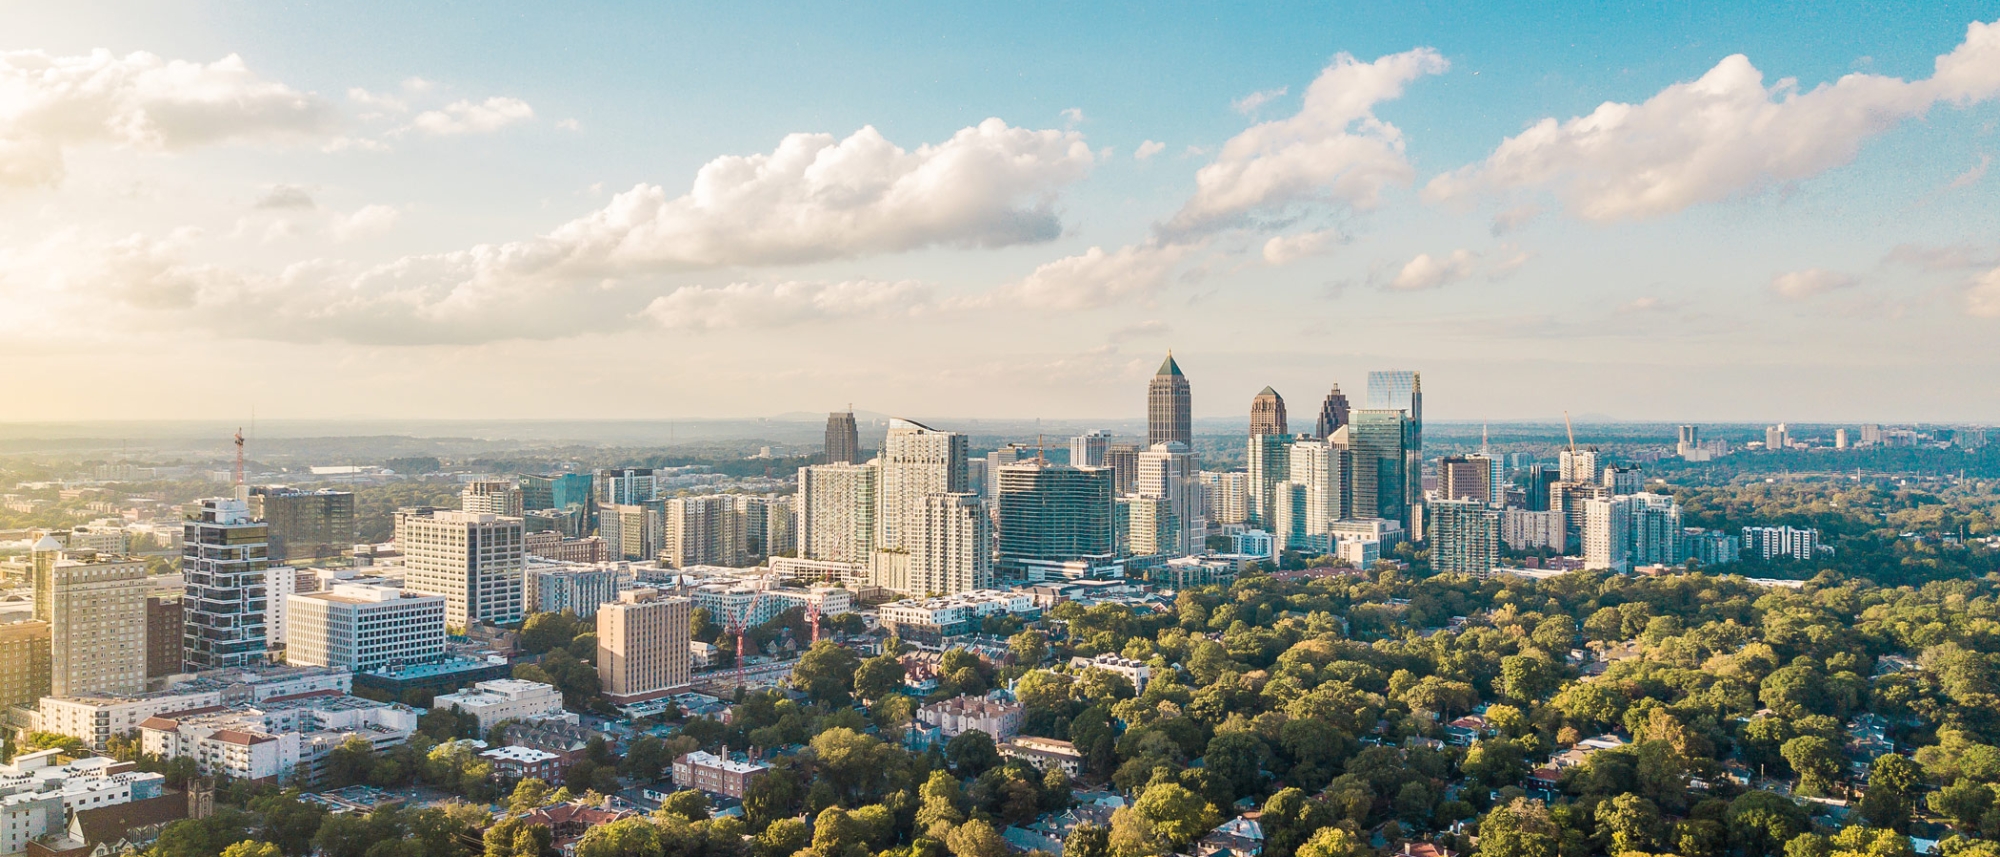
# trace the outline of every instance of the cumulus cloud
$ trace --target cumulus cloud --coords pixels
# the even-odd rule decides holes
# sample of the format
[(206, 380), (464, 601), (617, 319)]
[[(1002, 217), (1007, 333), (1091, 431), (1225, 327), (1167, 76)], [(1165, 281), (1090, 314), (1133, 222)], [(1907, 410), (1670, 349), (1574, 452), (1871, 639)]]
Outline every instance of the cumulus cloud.
[(461, 99), (442, 108), (421, 113), (412, 120), (413, 127), (429, 135), (442, 136), (493, 132), (509, 125), (530, 120), (535, 116), (532, 107), (524, 101), (513, 98), (495, 96), (478, 103)]
[(1763, 74), (1743, 55), (1728, 56), (1697, 80), (1671, 85), (1641, 104), (1606, 102), (1590, 114), (1562, 121), (1549, 117), (1501, 143), (1485, 161), (1434, 178), (1424, 190), (1426, 198), (1439, 202), (1537, 187), (1552, 190), (1574, 216), (1593, 221), (1632, 220), (1669, 214), (1697, 204), (1724, 200), (1776, 184), (1806, 179), (1852, 161), (1865, 141), (1942, 102), (1970, 104), (2000, 95), (2000, 25), (1974, 22), (1961, 45), (1936, 61), (1933, 77), (1919, 82), (1856, 72), (1802, 94), (1795, 79), (1787, 78), (1767, 87)]
[(1280, 87), (1275, 89), (1254, 92), (1232, 102), (1231, 107), (1234, 111), (1246, 115), (1253, 115), (1264, 105), (1285, 95), (1289, 87)]
[(1095, 245), (1082, 254), (1061, 258), (1039, 266), (1025, 278), (1005, 286), (974, 303), (1047, 309), (1076, 310), (1098, 308), (1130, 299), (1148, 297), (1162, 290), (1194, 246), (1182, 244), (1140, 243), (1109, 252)]
[(1518, 230), (1540, 216), (1542, 210), (1540, 206), (1529, 204), (1506, 209), (1496, 214), (1493, 219), (1491, 233), (1496, 237), (1508, 234)]
[(331, 227), (331, 234), (336, 241), (345, 242), (369, 237), (383, 233), (393, 228), (400, 216), (400, 211), (393, 206), (374, 204), (365, 206), (348, 215), (338, 216)]
[(1854, 287), (1859, 281), (1852, 276), (1817, 268), (1779, 274), (1771, 281), (1771, 289), (1781, 297), (1792, 300), (1802, 300), (1812, 298), (1829, 292)]
[(1266, 262), (1273, 265), (1283, 265), (1294, 261), (1323, 253), (1331, 249), (1344, 239), (1343, 235), (1336, 229), (1325, 229), (1290, 235), (1273, 236), (1263, 246), (1262, 255)]
[(720, 287), (684, 286), (651, 301), (641, 314), (663, 328), (678, 330), (710, 330), (731, 328), (780, 327), (820, 320), (907, 315), (921, 312), (930, 302), (933, 288), (922, 282), (857, 280), (833, 283), (814, 282), (738, 283)]
[(210, 64), (172, 60), (142, 52), (118, 57), (102, 49), (83, 56), (53, 56), (41, 51), (0, 52), (0, 186), (50, 186), (63, 180), (63, 150), (96, 143), (149, 152), (175, 151), (199, 146), (249, 140), (304, 138), (324, 133), (334, 124), (334, 112), (318, 97), (260, 77), (234, 53)]
[(1365, 63), (1341, 53), (1307, 89), (1297, 115), (1254, 125), (1225, 143), (1214, 161), (1196, 172), (1197, 192), (1163, 228), (1170, 235), (1189, 235), (1242, 225), (1258, 217), (1276, 217), (1295, 204), (1334, 201), (1362, 210), (1377, 206), (1383, 188), (1409, 182), (1414, 174), (1405, 156), (1401, 131), (1373, 115), (1374, 105), (1399, 97), (1412, 80), (1446, 71), (1450, 64), (1433, 49), (1422, 48)]
[(1966, 291), (1966, 305), (1968, 314), (1984, 318), (2000, 318), (2000, 267), (1986, 272), (1975, 280)]
[(1405, 264), (1391, 282), (1391, 287), (1398, 290), (1411, 291), (1432, 289), (1465, 279), (1474, 273), (1477, 256), (1468, 250), (1461, 249), (1445, 256), (1435, 256), (1422, 252)]
[(1162, 152), (1167, 147), (1164, 143), (1151, 140), (1145, 140), (1137, 148), (1134, 156), (1136, 160), (1145, 161)]
[(269, 187), (261, 194), (253, 204), (253, 208), (262, 209), (291, 210), (309, 210), (318, 208), (309, 191), (305, 188), (294, 185), (277, 184)]

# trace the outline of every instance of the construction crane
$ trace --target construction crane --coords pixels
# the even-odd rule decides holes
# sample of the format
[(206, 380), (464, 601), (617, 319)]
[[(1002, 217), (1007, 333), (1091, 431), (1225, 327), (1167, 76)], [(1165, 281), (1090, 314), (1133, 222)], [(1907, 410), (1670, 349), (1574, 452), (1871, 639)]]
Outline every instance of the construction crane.
[(1568, 444), (1570, 453), (1574, 457), (1576, 453), (1576, 445), (1573, 428), (1569, 414), (1565, 409), (1564, 413), (1565, 425), (1568, 436)]
[(740, 612), (732, 612), (725, 626), (728, 632), (736, 637), (735, 665), (732, 671), (732, 678), (739, 687), (743, 685), (746, 672), (746, 660), (748, 655), (747, 632), (751, 617), (757, 614), (759, 606), (763, 603), (764, 592), (760, 590), (755, 592), (750, 603)]
[(235, 459), (233, 477), (235, 486), (243, 486), (245, 476), (245, 437), (240, 426), (234, 436), (233, 440), (235, 447)]
[(821, 615), (821, 608), (819, 602), (808, 600), (805, 606), (805, 616), (810, 624), (811, 632), (811, 643), (815, 644), (820, 641), (821, 629), (820, 621)]

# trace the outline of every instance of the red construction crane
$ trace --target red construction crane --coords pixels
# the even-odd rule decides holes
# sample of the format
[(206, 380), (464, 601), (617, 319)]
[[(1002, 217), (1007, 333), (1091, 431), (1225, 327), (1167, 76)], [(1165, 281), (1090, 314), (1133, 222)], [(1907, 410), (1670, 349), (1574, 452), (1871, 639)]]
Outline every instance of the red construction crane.
[(805, 607), (805, 615), (811, 626), (811, 643), (815, 644), (820, 641), (821, 628), (820, 624), (821, 612), (820, 604), (815, 601), (807, 600)]
[(746, 672), (746, 660), (748, 656), (747, 632), (751, 617), (756, 615), (764, 597), (763, 591), (757, 591), (753, 596), (752, 601), (740, 612), (733, 612), (726, 617), (726, 630), (736, 636), (735, 664), (731, 674), (739, 687), (744, 684), (743, 678)]

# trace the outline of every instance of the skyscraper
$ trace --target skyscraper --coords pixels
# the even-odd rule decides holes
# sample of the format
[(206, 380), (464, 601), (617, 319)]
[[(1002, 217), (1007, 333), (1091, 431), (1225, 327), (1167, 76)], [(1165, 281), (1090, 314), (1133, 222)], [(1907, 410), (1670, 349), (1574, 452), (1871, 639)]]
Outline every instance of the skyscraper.
[(1480, 499), (1442, 500), (1432, 503), (1428, 510), (1430, 519), (1426, 532), (1430, 544), (1433, 569), (1441, 574), (1466, 574), (1481, 578), (1487, 577), (1498, 564), (1501, 548), (1500, 511)]
[(1139, 497), (1160, 502), (1160, 511), (1166, 517), (1160, 528), (1164, 537), (1156, 552), (1166, 556), (1184, 556), (1201, 552), (1204, 548), (1207, 526), (1200, 509), (1201, 495), (1195, 458), (1185, 445), (1175, 442), (1157, 444), (1140, 455), (1136, 489)]
[(1251, 521), (1266, 527), (1272, 526), (1275, 514), (1274, 499), (1277, 485), (1289, 477), (1288, 459), (1292, 439), (1286, 435), (1252, 433), (1248, 439), (1246, 452), (1247, 470), (1247, 483), (1246, 510)]
[(728, 495), (704, 495), (671, 499), (663, 502), (663, 518), (660, 556), (672, 568), (683, 568), (694, 565), (744, 566), (747, 558), (734, 496)]
[(565, 510), (574, 507), (582, 507), (587, 513), (593, 501), (593, 475), (586, 473), (543, 474), (519, 476), (523, 507), (527, 510)]
[(1114, 488), (1120, 496), (1131, 492), (1136, 484), (1138, 455), (1141, 449), (1135, 443), (1111, 443), (1106, 449), (1104, 465), (1112, 468), (1114, 472)]
[(1148, 387), (1148, 448), (1163, 443), (1180, 443), (1190, 452), (1193, 448), (1191, 422), (1191, 393), (1189, 384), (1170, 352)]
[(862, 563), (871, 562), (874, 551), (877, 526), (877, 468), (872, 464), (832, 464), (800, 468), (796, 536), (800, 554), (807, 559)]
[(615, 704), (627, 704), (666, 695), (689, 685), (691, 663), (690, 640), (692, 605), (688, 598), (665, 595), (653, 588), (622, 591), (617, 602), (601, 605), (596, 613), (597, 667), (604, 694)]
[(1575, 450), (1564, 450), (1559, 454), (1560, 472), (1560, 482), (1597, 483), (1601, 478), (1598, 450), (1593, 447)]
[(1095, 570), (1108, 567), (1116, 558), (1113, 475), (1109, 468), (1050, 464), (1036, 459), (1003, 467), (998, 473), (998, 572), (1009, 579), (1036, 582), (1067, 576), (1094, 576)]
[(595, 477), (596, 500), (599, 506), (643, 503), (657, 498), (657, 478), (652, 468), (620, 468), (600, 470)]
[(519, 518), (441, 509), (428, 515), (405, 515), (400, 523), (399, 547), (404, 555), (405, 588), (446, 597), (446, 623), (461, 629), (483, 622), (498, 625), (518, 622), (523, 618), (525, 558), (523, 521)]
[(853, 464), (859, 460), (858, 432), (856, 421), (852, 410), (829, 413), (825, 433), (825, 455), (827, 464)]
[(1496, 489), (1504, 489), (1497, 482), (1497, 460), (1486, 456), (1464, 456), (1454, 455), (1440, 458), (1436, 466), (1438, 481), (1438, 498), (1442, 500), (1475, 500), (1495, 505)]
[(1269, 435), (1284, 435), (1288, 433), (1285, 406), (1282, 398), (1271, 386), (1266, 386), (1252, 400), (1249, 431), (1252, 436)]
[(1219, 524), (1244, 524), (1248, 519), (1248, 474), (1240, 471), (1217, 472), (1203, 471), (1200, 475), (1200, 481), (1206, 492), (1206, 507), (1212, 521)]
[[(189, 671), (247, 666), (265, 662), (268, 646), (266, 577), (268, 568), (268, 525), (252, 520), (245, 502), (231, 498), (203, 499), (183, 526), (184, 547), (181, 567), (186, 584), (183, 659)], [(140, 661), (143, 675), (143, 645), (138, 646)], [(132, 620), (143, 627), (143, 615)], [(144, 595), (142, 581), (139, 596)]]
[(653, 561), (657, 559), (665, 543), (665, 501), (651, 500), (629, 504), (606, 504), (599, 509), (599, 535), (606, 544), (612, 557), (619, 560)]
[(1106, 465), (1106, 456), (1109, 446), (1109, 433), (1102, 430), (1094, 430), (1072, 439), (1070, 445), (1070, 465), (1082, 467), (1097, 467)]
[(1315, 429), (1315, 435), (1323, 439), (1330, 438), (1337, 429), (1348, 424), (1350, 417), (1350, 405), (1348, 399), (1341, 391), (1337, 383), (1322, 403)]
[(1349, 441), (1353, 456), (1352, 484), (1353, 516), (1357, 518), (1381, 518), (1400, 522), (1405, 533), (1411, 531), (1411, 512), (1409, 458), (1410, 422), (1402, 409), (1369, 409), (1354, 410), (1349, 428)]
[(44, 536), (35, 546), (30, 559), (36, 585), (33, 618), (47, 623), (49, 685), (45, 692), (60, 697), (92, 692), (127, 694), (143, 692), (146, 684), (146, 569), (144, 561), (132, 557), (102, 556), (89, 551), (73, 554), (60, 552), (53, 539)]
[(522, 515), (524, 502), (523, 493), (511, 480), (471, 481), (461, 491), (460, 502), (462, 511), (483, 514), (518, 516)]
[(963, 493), (966, 489), (967, 438), (961, 434), (937, 430), (909, 420), (891, 419), (879, 462), (876, 548), (880, 550), (898, 550), (906, 548), (909, 519), (917, 514), (924, 498), (930, 495)]
[(340, 557), (352, 548), (357, 538), (353, 492), (327, 490), (305, 491), (278, 486), (248, 488), (246, 500), (251, 517), (267, 524), (270, 563), (277, 564), (292, 562), (307, 564)]
[(1403, 460), (1396, 478), (1401, 490), (1397, 501), (1402, 511), (1399, 515), (1383, 515), (1400, 520), (1408, 532), (1414, 522), (1412, 510), (1423, 502), (1422, 472), (1423, 454), (1423, 398), (1420, 373), (1412, 370), (1370, 371), (1368, 378), (1368, 400), (1370, 409), (1388, 409), (1402, 411), (1402, 434)]
[(917, 502), (907, 530), (907, 576), (900, 589), (911, 594), (944, 595), (991, 587), (993, 557), (992, 520), (979, 496), (965, 493), (932, 493), (924, 496)]

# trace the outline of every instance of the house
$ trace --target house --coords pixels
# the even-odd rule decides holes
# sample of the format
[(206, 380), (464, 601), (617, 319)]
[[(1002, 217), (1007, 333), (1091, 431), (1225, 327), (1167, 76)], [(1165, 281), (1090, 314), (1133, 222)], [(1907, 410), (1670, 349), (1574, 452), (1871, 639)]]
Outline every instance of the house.
[(1404, 841), (1401, 852), (1402, 857), (1458, 857), (1458, 852), (1433, 843), (1412, 841)]
[(67, 830), (61, 837), (47, 837), (29, 842), (25, 853), (37, 857), (92, 857), (96, 855), (136, 853), (153, 844), (162, 830), (172, 822), (188, 818), (190, 798), (186, 793), (170, 792), (156, 797), (92, 809), (80, 809), (72, 813)]
[(1475, 714), (1461, 717), (1450, 722), (1443, 727), (1446, 743), (1456, 746), (1467, 747), (1491, 732), (1487, 722), (1483, 716)]
[(634, 811), (612, 809), (573, 801), (535, 809), (522, 818), (526, 823), (548, 827), (552, 835), (552, 844), (566, 857), (574, 857), (577, 843), (590, 828), (638, 816)]
[(1198, 857), (1260, 857), (1264, 844), (1264, 836), (1259, 819), (1260, 813), (1254, 812), (1245, 813), (1222, 824), (1204, 836), (1193, 845), (1193, 853)]

